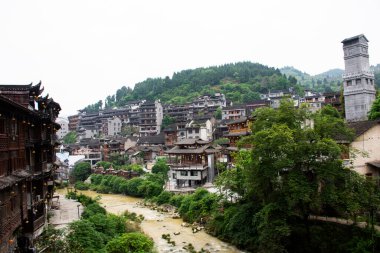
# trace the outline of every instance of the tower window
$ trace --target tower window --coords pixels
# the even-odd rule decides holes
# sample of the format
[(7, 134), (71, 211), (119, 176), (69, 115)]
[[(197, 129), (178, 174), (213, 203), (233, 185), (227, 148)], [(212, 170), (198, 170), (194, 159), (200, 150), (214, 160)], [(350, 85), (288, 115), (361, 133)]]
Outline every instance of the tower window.
[(356, 79), (355, 83), (356, 81), (356, 85), (360, 85), (361, 83), (361, 79)]
[(348, 81), (347, 82), (347, 86), (351, 86), (352, 85), (352, 81), (350, 80)]

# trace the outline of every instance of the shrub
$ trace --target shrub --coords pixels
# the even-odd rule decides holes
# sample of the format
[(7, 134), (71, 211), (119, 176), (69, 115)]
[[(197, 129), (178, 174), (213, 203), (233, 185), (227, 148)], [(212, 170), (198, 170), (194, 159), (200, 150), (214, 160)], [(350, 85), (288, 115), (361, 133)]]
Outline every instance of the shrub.
[(86, 219), (96, 214), (106, 214), (106, 210), (97, 203), (93, 203), (86, 206), (86, 207), (82, 214), (82, 217)]
[(79, 181), (78, 180), (75, 184), (75, 188), (79, 190), (88, 190), (90, 187), (90, 185), (86, 183)]
[(162, 191), (155, 199), (155, 201), (158, 203), (156, 204), (162, 205), (160, 204), (170, 203), (170, 201), (173, 195), (171, 192), (166, 191)]
[(133, 233), (127, 233), (113, 239), (107, 243), (106, 248), (107, 252), (110, 253), (128, 253), (132, 252), (137, 253), (147, 253), (152, 252), (153, 248), (153, 241), (143, 234), (141, 233), (135, 232), (131, 232)]
[(169, 203), (170, 204), (178, 208), (181, 206), (182, 202), (185, 197), (184, 195), (174, 195), (170, 198)]
[(73, 170), (71, 174), (73, 177), (75, 181), (83, 181), (87, 179), (90, 176), (91, 172), (91, 167), (90, 163), (86, 162), (80, 162), (75, 165)]

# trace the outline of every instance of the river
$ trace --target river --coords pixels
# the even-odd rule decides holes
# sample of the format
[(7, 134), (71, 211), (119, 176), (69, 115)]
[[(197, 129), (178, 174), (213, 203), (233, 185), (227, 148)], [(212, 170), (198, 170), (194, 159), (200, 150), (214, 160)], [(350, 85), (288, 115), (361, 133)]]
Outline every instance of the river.
[[(157, 250), (162, 253), (171, 252), (188, 252), (182, 248), (190, 243), (194, 246), (195, 250), (200, 251), (202, 248), (213, 253), (219, 252), (232, 253), (244, 252), (237, 249), (233, 246), (218, 239), (202, 231), (195, 233), (193, 233), (190, 227), (182, 227), (183, 219), (172, 219), (169, 214), (159, 212), (137, 204), (142, 201), (142, 199), (123, 195), (111, 194), (101, 194), (91, 191), (79, 191), (91, 197), (101, 196), (100, 202), (109, 213), (120, 214), (126, 210), (133, 212), (139, 215), (143, 215), (144, 219), (141, 224), (142, 231), (153, 239)], [(162, 234), (170, 234), (171, 241), (175, 241), (175, 246), (168, 244), (166, 240), (162, 239)]]

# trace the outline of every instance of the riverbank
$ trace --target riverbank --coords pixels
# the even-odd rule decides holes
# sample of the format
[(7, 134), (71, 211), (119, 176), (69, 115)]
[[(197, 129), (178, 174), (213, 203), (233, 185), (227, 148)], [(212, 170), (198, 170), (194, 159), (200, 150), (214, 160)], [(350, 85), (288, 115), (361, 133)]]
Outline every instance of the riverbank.
[(78, 201), (70, 199), (65, 198), (66, 193), (60, 192), (56, 195), (60, 197), (59, 198), (54, 200), (54, 202), (52, 208), (49, 212), (49, 216), (51, 216), (49, 219), (49, 224), (53, 225), (56, 229), (61, 229), (67, 227), (68, 224), (79, 219), (84, 209), (82, 205)]
[[(221, 252), (230, 253), (239, 253), (243, 252), (233, 246), (218, 239), (202, 231), (197, 233), (193, 233), (190, 227), (182, 227), (183, 219), (173, 219), (170, 215), (153, 210), (139, 204), (143, 199), (123, 195), (113, 194), (101, 194), (91, 191), (79, 191), (82, 193), (90, 197), (101, 196), (100, 203), (109, 213), (120, 214), (126, 210), (144, 216), (144, 219), (141, 224), (142, 231), (154, 240), (158, 252), (166, 253), (169, 252), (189, 252), (182, 247), (192, 244), (195, 250), (200, 251), (203, 249), (208, 251), (211, 253)], [(169, 244), (166, 240), (162, 238), (162, 234), (170, 234), (171, 241), (174, 241), (175, 245)]]

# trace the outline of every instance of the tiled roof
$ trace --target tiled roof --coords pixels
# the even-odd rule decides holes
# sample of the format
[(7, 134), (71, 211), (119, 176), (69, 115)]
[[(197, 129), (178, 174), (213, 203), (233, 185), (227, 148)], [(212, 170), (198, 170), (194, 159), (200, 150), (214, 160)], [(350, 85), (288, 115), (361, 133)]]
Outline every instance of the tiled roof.
[(210, 141), (204, 141), (200, 139), (183, 139), (175, 143), (175, 145), (192, 145), (199, 144), (201, 145), (210, 143)]
[(368, 162), (366, 163), (380, 169), (380, 160), (375, 161)]
[(153, 144), (157, 145), (161, 144), (165, 144), (165, 137), (163, 133), (160, 133), (162, 134), (151, 136), (144, 136), (139, 138), (137, 142), (138, 145), (144, 144), (153, 145)]
[(243, 116), (244, 117), (239, 117), (241, 118), (225, 123), (228, 125), (232, 124), (243, 123), (247, 121), (247, 117)]
[(186, 148), (180, 148), (179, 146), (175, 146), (175, 147), (165, 152), (168, 154), (200, 154), (205, 153), (205, 151), (209, 146), (210, 145), (206, 145), (196, 148), (190, 148), (184, 149)]
[(360, 136), (361, 135), (367, 131), (371, 128), (378, 124), (380, 124), (380, 118), (379, 120), (365, 121), (353, 122), (348, 124), (348, 126), (354, 130), (355, 136), (356, 137)]
[(22, 178), (17, 177), (13, 175), (9, 175), (11, 176), (1, 177), (0, 178), (0, 190), (2, 190), (22, 180)]

